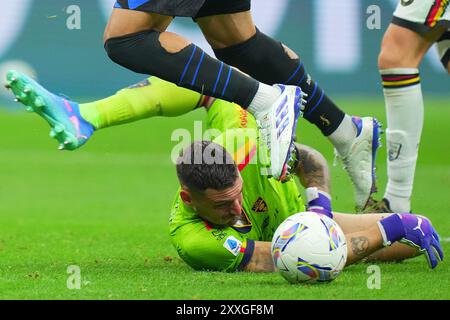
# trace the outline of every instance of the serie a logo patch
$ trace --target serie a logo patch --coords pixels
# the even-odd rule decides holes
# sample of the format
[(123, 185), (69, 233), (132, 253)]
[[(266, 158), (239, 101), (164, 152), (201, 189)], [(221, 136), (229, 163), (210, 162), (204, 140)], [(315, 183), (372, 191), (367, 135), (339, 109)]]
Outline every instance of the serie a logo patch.
[(254, 204), (252, 208), (252, 211), (259, 213), (266, 212), (268, 211), (268, 207), (267, 204), (263, 198), (259, 197)]
[(229, 236), (224, 243), (224, 245), (223, 246), (234, 255), (237, 256), (239, 253), (242, 246), (242, 242), (232, 236)]

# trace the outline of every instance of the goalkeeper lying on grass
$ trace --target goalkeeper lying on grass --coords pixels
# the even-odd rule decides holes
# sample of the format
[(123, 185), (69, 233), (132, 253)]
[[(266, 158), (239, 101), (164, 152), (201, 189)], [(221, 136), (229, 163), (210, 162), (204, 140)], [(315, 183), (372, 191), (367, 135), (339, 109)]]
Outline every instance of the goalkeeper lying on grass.
[(291, 166), (305, 188), (308, 202), (305, 209), (297, 184), (291, 179), (283, 183), (265, 175), (267, 167), (267, 148), (259, 143), (257, 126), (254, 118), (239, 106), (225, 101), (212, 99), (153, 77), (131, 88), (125, 89), (106, 99), (86, 104), (79, 104), (54, 95), (26, 76), (12, 71), (8, 76), (8, 87), (12, 89), (17, 99), (44, 118), (52, 126), (51, 135), (60, 142), (60, 149), (74, 150), (85, 144), (95, 131), (111, 126), (155, 116), (179, 116), (197, 108), (204, 107), (208, 110), (208, 127), (222, 132), (214, 141), (196, 141), (184, 151), (177, 161), (176, 167), (180, 185), (172, 209), (170, 220), (170, 237), (181, 258), (193, 268), (203, 270), (268, 272), (274, 270), (270, 249), (270, 242), (276, 227), (290, 215), (307, 210), (326, 215), (334, 219), (345, 233), (348, 245), (347, 265), (360, 261), (396, 261), (424, 254), (431, 268), (435, 268), (443, 258), (438, 235), (428, 218), (407, 213), (354, 215), (332, 212), (329, 191), (329, 175), (326, 161), (320, 153), (308, 147), (297, 144), (295, 149), (296, 161)]

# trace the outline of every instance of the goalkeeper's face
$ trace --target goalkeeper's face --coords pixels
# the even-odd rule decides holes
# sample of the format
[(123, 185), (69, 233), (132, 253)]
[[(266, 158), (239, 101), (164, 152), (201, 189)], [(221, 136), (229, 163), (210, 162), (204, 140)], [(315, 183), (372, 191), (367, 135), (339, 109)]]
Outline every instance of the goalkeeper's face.
[[(226, 225), (231, 226), (235, 224), (242, 214), (242, 205), (243, 197), (242, 193), (243, 189), (243, 180), (239, 175), (233, 186), (222, 190), (207, 189), (203, 192), (192, 192), (186, 191), (189, 195), (189, 201), (185, 201), (193, 208), (200, 217), (216, 225)], [(186, 198), (182, 196), (183, 200)]]

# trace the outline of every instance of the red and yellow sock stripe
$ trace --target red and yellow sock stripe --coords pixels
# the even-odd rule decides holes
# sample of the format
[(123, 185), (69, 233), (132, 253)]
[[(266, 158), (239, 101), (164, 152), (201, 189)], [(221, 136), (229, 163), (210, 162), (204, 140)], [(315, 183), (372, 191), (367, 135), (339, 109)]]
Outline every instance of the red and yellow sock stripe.
[(444, 14), (450, 2), (450, 0), (435, 0), (435, 1), (428, 14), (426, 19), (425, 24), (430, 27), (434, 27)]
[(382, 79), (383, 87), (386, 88), (391, 89), (402, 88), (415, 85), (420, 83), (420, 77), (418, 73), (414, 74), (398, 74), (382, 75)]

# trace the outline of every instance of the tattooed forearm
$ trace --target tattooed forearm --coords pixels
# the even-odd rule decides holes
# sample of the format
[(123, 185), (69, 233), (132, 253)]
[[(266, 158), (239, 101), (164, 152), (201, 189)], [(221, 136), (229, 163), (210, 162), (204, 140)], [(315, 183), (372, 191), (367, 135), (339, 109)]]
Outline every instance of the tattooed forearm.
[(298, 165), (296, 169), (296, 172), (299, 177), (302, 184), (305, 188), (312, 187), (316, 187), (324, 191), (329, 193), (329, 189), (330, 181), (329, 172), (327, 163), (324, 157), (317, 151), (309, 147), (302, 145), (296, 145), (298, 152)]
[(355, 255), (359, 256), (363, 256), (367, 254), (368, 253), (369, 245), (369, 241), (367, 237), (361, 236), (359, 237), (352, 237), (351, 240), (351, 245), (352, 251)]

